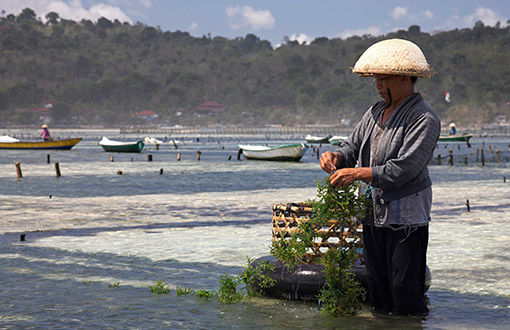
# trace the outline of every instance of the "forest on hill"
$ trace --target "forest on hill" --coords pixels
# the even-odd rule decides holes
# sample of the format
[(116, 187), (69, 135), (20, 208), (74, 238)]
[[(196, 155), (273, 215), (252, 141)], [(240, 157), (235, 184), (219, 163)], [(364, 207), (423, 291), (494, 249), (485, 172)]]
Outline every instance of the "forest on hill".
[[(364, 50), (377, 41), (389, 38), (401, 38), (413, 41), (422, 49), (428, 61), (437, 73), (431, 80), (419, 79), (416, 86), (444, 121), (455, 121), (461, 124), (489, 123), (505, 115), (510, 120), (510, 24), (487, 26), (478, 21), (473, 28), (445, 31), (432, 34), (422, 32), (417, 25), (381, 36), (356, 36), (345, 39), (320, 37), (308, 44), (289, 41), (277, 48), (253, 34), (231, 39), (215, 36), (194, 37), (183, 31), (166, 31), (140, 23), (132, 24), (101, 18), (95, 22), (84, 20), (78, 22), (61, 18), (57, 12), (48, 13), (42, 21), (31, 8), (27, 8), (18, 14), (4, 14), (0, 19), (0, 119), (4, 125), (39, 125), (46, 103), (50, 102), (52, 125), (132, 125), (147, 122), (132, 115), (144, 110), (151, 110), (159, 114), (151, 123), (171, 125), (208, 125), (227, 124), (257, 126), (268, 124), (289, 125), (339, 123), (343, 119), (357, 120), (378, 98), (372, 78), (360, 78), (351, 72), (351, 68)], [(225, 111), (199, 115), (198, 107), (209, 100), (222, 104)], [(449, 103), (444, 97), (449, 92)]]

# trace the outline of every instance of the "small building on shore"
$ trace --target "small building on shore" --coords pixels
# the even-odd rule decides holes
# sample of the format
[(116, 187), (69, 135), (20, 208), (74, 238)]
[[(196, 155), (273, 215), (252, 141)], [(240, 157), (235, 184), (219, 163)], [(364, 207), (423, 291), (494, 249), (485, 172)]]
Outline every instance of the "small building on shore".
[(196, 110), (195, 115), (196, 113), (197, 117), (203, 116), (207, 116), (209, 117), (224, 113), (226, 109), (223, 105), (215, 101), (208, 101), (199, 106), (194, 110)]

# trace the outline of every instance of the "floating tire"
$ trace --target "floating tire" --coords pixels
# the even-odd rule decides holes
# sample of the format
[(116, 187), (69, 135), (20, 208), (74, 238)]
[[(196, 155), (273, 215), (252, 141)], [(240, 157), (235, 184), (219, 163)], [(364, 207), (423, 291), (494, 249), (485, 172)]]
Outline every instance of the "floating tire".
[[(257, 282), (253, 285), (265, 296), (281, 299), (292, 300), (316, 300), (320, 290), (326, 284), (326, 280), (324, 272), (324, 266), (315, 264), (299, 264), (295, 265), (293, 271), (285, 264), (270, 255), (262, 257), (252, 261), (251, 265), (255, 267), (261, 263), (266, 262), (274, 265), (274, 270), (269, 273), (269, 276), (276, 281), (275, 285), (269, 288), (263, 288), (259, 287)], [(363, 265), (352, 268), (356, 279), (361, 286), (367, 289), (367, 277), (365, 267)], [(425, 293), (431, 285), (431, 275), (428, 266), (426, 269), (425, 288)]]

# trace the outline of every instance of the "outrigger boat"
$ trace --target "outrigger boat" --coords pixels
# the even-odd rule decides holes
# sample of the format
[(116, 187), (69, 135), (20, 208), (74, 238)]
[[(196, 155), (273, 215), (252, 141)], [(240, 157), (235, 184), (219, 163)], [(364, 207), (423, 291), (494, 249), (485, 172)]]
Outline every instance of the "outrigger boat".
[(134, 152), (138, 153), (142, 151), (144, 146), (143, 140), (138, 140), (134, 142), (124, 142), (111, 140), (106, 137), (102, 137), (101, 141), (99, 143), (105, 151), (110, 152)]
[(302, 158), (306, 151), (307, 147), (305, 144), (301, 143), (302, 144), (295, 144), (279, 146), (275, 147), (271, 147), (259, 145), (238, 145), (239, 148), (243, 155), (248, 159), (260, 160), (283, 161), (298, 161)]
[(54, 140), (40, 141), (23, 141), (7, 136), (2, 136), (0, 139), (0, 149), (39, 149), (43, 150), (52, 149), (69, 150), (83, 139), (81, 138), (75, 138)]

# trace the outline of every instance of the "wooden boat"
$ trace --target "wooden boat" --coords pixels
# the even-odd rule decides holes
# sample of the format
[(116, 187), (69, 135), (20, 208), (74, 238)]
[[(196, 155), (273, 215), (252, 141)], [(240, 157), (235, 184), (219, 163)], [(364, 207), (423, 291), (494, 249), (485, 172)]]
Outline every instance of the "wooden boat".
[(21, 141), (17, 139), (10, 137), (3, 137), (0, 140), (0, 149), (42, 149), (40, 150), (53, 149), (68, 150), (70, 149), (82, 140), (82, 138), (75, 138), (54, 140), (42, 141)]
[(259, 145), (240, 145), (238, 146), (243, 155), (248, 159), (260, 160), (283, 161), (299, 161), (303, 156), (306, 151), (307, 147), (305, 144), (301, 143), (302, 144), (295, 144), (279, 146), (275, 147), (271, 147)]
[(325, 136), (317, 136), (307, 135), (305, 138), (306, 142), (309, 143), (317, 144), (326, 143), (326, 144), (329, 143), (329, 139), (331, 138), (331, 135)]
[(440, 136), (438, 141), (441, 142), (465, 142), (469, 143), (469, 139), (473, 136), (471, 135), (466, 134), (464, 135), (460, 135), (444, 136)]
[(143, 140), (138, 140), (134, 142), (124, 142), (111, 140), (105, 137), (103, 137), (99, 143), (105, 151), (110, 152), (135, 152), (139, 153), (143, 150), (144, 144)]
[(333, 136), (329, 139), (329, 143), (335, 146), (341, 145), (347, 138), (347, 136)]

